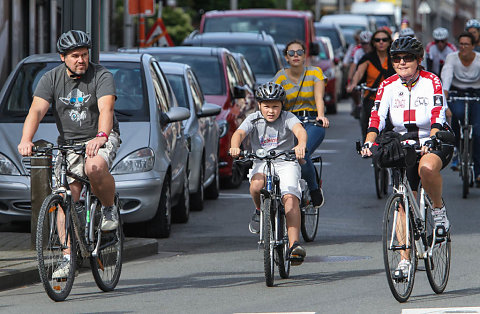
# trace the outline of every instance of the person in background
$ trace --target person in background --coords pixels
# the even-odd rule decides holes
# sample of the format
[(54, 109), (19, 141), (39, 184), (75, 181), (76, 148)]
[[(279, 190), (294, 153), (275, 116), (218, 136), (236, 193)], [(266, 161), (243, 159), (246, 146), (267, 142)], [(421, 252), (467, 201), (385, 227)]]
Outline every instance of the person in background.
[(433, 30), (432, 36), (434, 41), (430, 42), (426, 47), (426, 60), (427, 70), (439, 76), (441, 72), (443, 66), (447, 55), (458, 50), (452, 43), (448, 42), (449, 33), (447, 29), (442, 27), (439, 27)]
[(471, 19), (466, 22), (465, 27), (465, 31), (466, 31), (472, 34), (474, 38), (474, 51), (480, 52), (480, 22), (475, 19)]

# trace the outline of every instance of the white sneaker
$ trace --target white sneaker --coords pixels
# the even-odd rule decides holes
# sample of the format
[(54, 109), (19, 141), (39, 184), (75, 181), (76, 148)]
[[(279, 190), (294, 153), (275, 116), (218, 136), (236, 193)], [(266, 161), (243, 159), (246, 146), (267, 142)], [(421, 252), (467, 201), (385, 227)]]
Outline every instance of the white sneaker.
[(70, 259), (64, 256), (61, 262), (53, 273), (52, 275), (52, 279), (58, 279), (67, 278), (70, 271)]
[(408, 278), (408, 276), (410, 269), (411, 264), (410, 260), (404, 259), (402, 259), (399, 263), (397, 267), (394, 271), (393, 274), (393, 278), (398, 280), (402, 280)]
[(435, 223), (435, 225), (437, 232), (437, 236), (446, 236), (446, 233), (448, 233), (450, 226), (450, 224), (446, 214), (446, 210), (445, 206), (442, 206), (442, 208), (434, 208), (432, 212), (433, 219)]
[(101, 228), (102, 231), (110, 231), (115, 230), (118, 226), (118, 212), (117, 207), (115, 205), (111, 206), (102, 208), (102, 215), (103, 213)]

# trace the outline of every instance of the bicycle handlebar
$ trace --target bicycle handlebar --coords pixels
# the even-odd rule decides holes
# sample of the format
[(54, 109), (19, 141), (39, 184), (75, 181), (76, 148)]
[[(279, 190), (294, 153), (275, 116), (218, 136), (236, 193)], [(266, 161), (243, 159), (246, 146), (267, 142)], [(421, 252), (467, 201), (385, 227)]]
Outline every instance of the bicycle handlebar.
[(316, 126), (323, 127), (323, 121), (321, 120), (316, 120), (315, 118), (303, 117), (299, 117), (299, 121), (300, 120), (302, 124), (307, 123), (312, 123)]
[(283, 156), (287, 157), (284, 159), (288, 161), (292, 161), (296, 160), (295, 152), (294, 150), (282, 151), (278, 152), (273, 150), (271, 151), (265, 151), (262, 149), (260, 149), (255, 152), (241, 151), (239, 155), (239, 157), (243, 157), (242, 161), (255, 160), (253, 159), (266, 160), (273, 160), (282, 156)]
[(365, 90), (375, 92), (377, 92), (378, 88), (372, 88), (366, 85), (366, 83), (363, 83), (354, 87), (355, 90)]
[(57, 150), (62, 151), (69, 150), (73, 150), (76, 154), (81, 154), (85, 153), (86, 145), (84, 144), (79, 144), (75, 145), (54, 145), (40, 146), (36, 146), (32, 147), (32, 152), (37, 153), (34, 155), (43, 154), (51, 154), (52, 151)]
[(453, 101), (457, 100), (466, 101), (473, 101), (480, 102), (480, 95), (478, 95), (478, 93), (468, 91), (464, 92), (461, 93), (464, 95), (459, 95), (459, 92), (455, 90), (451, 90), (453, 91), (449, 91), (447, 101)]

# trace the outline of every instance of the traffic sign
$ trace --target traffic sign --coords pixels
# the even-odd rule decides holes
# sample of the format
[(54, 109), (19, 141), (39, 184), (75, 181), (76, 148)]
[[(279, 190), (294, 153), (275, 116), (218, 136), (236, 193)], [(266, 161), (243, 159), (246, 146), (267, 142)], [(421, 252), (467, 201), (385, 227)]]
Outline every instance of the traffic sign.
[(155, 0), (128, 0), (128, 13), (131, 15), (135, 15), (142, 14), (146, 16), (150, 16), (154, 15), (155, 11)]
[(431, 9), (427, 1), (422, 1), (419, 6), (417, 10), (418, 13), (421, 14), (429, 14), (431, 13)]

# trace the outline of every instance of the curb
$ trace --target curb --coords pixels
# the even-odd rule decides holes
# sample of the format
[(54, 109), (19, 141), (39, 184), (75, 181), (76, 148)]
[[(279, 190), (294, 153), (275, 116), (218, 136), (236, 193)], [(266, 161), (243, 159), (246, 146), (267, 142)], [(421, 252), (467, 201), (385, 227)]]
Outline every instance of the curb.
[[(0, 274), (0, 291), (15, 288), (40, 282), (40, 279), (36, 262), (34, 257), (34, 261), (32, 261), (18, 265), (13, 268), (1, 270), (6, 274)], [(123, 255), (123, 263), (133, 260), (157, 254), (158, 252), (158, 243), (156, 239), (133, 238), (127, 238), (124, 244)], [(88, 270), (89, 272), (89, 264), (87, 261), (88, 266), (82, 269), (81, 272)], [(35, 256), (36, 254), (32, 249), (32, 255)]]

